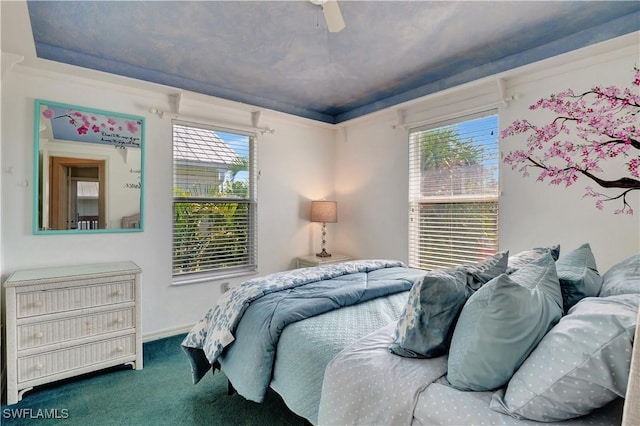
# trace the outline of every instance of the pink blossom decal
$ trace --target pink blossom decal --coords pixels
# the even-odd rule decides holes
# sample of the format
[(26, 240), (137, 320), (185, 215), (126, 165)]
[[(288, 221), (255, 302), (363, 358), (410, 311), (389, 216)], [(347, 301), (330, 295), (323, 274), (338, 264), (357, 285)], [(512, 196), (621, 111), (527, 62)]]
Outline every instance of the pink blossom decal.
[[(613, 86), (602, 88), (597, 86), (579, 95), (569, 89), (542, 99), (529, 107), (530, 111), (547, 110), (556, 114), (556, 118), (550, 123), (540, 126), (525, 120), (516, 120), (501, 132), (501, 137), (506, 138), (520, 134), (527, 135), (526, 149), (510, 152), (504, 160), (525, 177), (529, 176), (530, 168), (538, 171), (538, 181), (569, 187), (582, 178), (588, 178), (604, 189), (621, 189), (615, 196), (596, 191), (590, 186), (586, 186), (584, 197), (594, 198), (596, 208), (603, 211), (605, 202), (619, 200), (623, 205), (613, 213), (633, 215), (633, 210), (627, 201), (627, 196), (631, 191), (640, 190), (639, 168), (640, 164), (640, 128), (637, 123), (640, 110), (640, 96), (637, 88), (640, 84), (640, 69), (636, 68), (633, 83), (634, 89), (623, 89)], [(617, 157), (628, 158), (624, 175), (618, 178), (603, 178), (603, 163), (608, 159)]]
[[(96, 114), (86, 112), (81, 110), (69, 109), (64, 110), (53, 106), (45, 106), (41, 113), (43, 117), (51, 121), (60, 119), (72, 126), (72, 130), (74, 134), (78, 135), (78, 141), (113, 145), (117, 148), (124, 148), (128, 146), (139, 147), (141, 140), (141, 135), (142, 121)], [(67, 132), (67, 138), (71, 136)]]
[(138, 127), (138, 122), (134, 121), (126, 121), (126, 125), (129, 132), (134, 134), (138, 132), (139, 128)]

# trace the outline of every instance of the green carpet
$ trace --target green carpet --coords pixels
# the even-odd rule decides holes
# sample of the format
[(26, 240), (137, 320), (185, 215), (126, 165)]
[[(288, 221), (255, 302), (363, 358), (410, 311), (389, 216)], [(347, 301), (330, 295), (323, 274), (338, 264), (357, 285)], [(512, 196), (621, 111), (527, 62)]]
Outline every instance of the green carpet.
[[(7, 407), (3, 402), (0, 422), (4, 425), (27, 425), (60, 423), (66, 425), (251, 425), (305, 425), (305, 420), (292, 413), (277, 394), (270, 389), (263, 404), (251, 402), (236, 394), (227, 396), (227, 380), (223, 373), (209, 374), (196, 385), (192, 383), (189, 360), (180, 347), (184, 334), (144, 344), (144, 369), (135, 371), (128, 367), (116, 367), (97, 373), (38, 387), (26, 393), (21, 402)], [(46, 415), (60, 418), (58, 420), (45, 419)]]

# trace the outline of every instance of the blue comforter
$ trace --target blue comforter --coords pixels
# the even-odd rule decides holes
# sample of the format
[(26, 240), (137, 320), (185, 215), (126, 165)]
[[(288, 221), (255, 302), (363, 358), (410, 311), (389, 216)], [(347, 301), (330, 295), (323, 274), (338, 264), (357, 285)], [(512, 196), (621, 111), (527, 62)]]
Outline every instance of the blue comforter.
[[(232, 335), (241, 319), (243, 333), (251, 334), (252, 338), (239, 340), (233, 347), (234, 357), (239, 356), (252, 378), (249, 389), (240, 393), (249, 399), (260, 402), (270, 382), (275, 355), (275, 350), (281, 332), (288, 324), (342, 307), (352, 305), (378, 297), (409, 290), (414, 280), (425, 272), (408, 268), (399, 261), (349, 261), (342, 264), (288, 271), (245, 282), (228, 293), (234, 293), (222, 298), (192, 330), (182, 344), (190, 358), (195, 382), (199, 381), (236, 337)], [(220, 336), (231, 336), (223, 346)]]

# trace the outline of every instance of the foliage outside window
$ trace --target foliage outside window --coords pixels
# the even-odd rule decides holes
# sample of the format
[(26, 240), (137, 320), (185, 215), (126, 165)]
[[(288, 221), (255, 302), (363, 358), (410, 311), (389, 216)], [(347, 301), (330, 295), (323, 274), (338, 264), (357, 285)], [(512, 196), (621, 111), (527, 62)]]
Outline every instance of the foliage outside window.
[(498, 247), (498, 124), (497, 115), (479, 116), (433, 128), (412, 129), (409, 134), (410, 156), (409, 199), (409, 266), (425, 269), (450, 268), (461, 264), (477, 262), (496, 252)]
[(256, 235), (255, 146), (255, 135), (181, 122), (173, 122), (173, 274), (175, 282), (256, 271)]

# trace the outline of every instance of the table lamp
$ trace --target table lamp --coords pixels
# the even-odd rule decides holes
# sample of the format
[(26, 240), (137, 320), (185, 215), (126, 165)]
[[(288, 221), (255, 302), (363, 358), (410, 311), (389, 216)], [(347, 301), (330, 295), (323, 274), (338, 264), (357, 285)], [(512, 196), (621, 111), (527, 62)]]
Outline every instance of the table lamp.
[(337, 223), (337, 203), (334, 201), (312, 201), (311, 203), (310, 222), (322, 222), (322, 248), (321, 252), (315, 255), (319, 257), (329, 257), (332, 255), (325, 250), (326, 240), (326, 223)]

